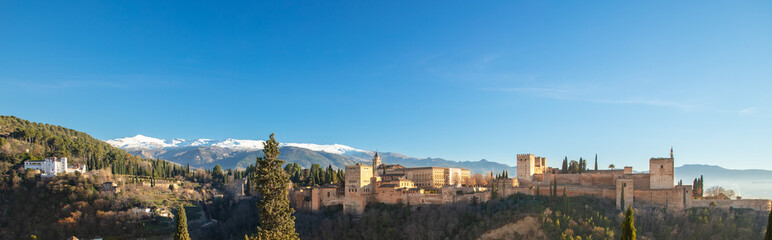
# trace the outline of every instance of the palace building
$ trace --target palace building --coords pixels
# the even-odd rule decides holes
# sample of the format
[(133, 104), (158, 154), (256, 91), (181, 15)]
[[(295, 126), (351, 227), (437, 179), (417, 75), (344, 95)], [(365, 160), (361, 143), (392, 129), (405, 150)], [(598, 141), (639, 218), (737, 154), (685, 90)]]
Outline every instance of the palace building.
[[(649, 158), (649, 171), (645, 173), (635, 173), (631, 166), (620, 169), (596, 170), (584, 170), (579, 173), (561, 173), (560, 169), (547, 167), (547, 159), (533, 154), (516, 154), (517, 178), (501, 178), (493, 180), (492, 185), (496, 187), (499, 196), (505, 197), (517, 193), (548, 196), (553, 185), (557, 185), (558, 193), (564, 190), (568, 196), (588, 195), (615, 201), (618, 209), (641, 205), (662, 206), (674, 209), (685, 209), (695, 207), (744, 208), (759, 211), (772, 211), (772, 201), (765, 199), (716, 200), (694, 199), (692, 193), (692, 185), (674, 185), (674, 160), (671, 148), (671, 156), (667, 158)], [(368, 203), (409, 204), (413, 205), (426, 204), (440, 204), (460, 202), (487, 201), (491, 196), (491, 192), (485, 187), (465, 186), (471, 176), (468, 169), (437, 167), (424, 167), (408, 168), (398, 165), (385, 165), (376, 152), (372, 165), (359, 163), (345, 167), (345, 186), (329, 184), (322, 186), (297, 188), (290, 193), (290, 201), (297, 209), (316, 210), (326, 206), (342, 205), (345, 212), (361, 213)]]
[(55, 176), (60, 173), (71, 173), (75, 172), (86, 173), (86, 164), (80, 164), (68, 165), (68, 159), (64, 157), (60, 158), (52, 157), (48, 157), (41, 161), (25, 161), (24, 164), (25, 169), (41, 170), (41, 177), (51, 177)]
[[(377, 202), (395, 204), (399, 203), (410, 204), (438, 204), (461, 201), (468, 201), (475, 197), (481, 200), (487, 200), (486, 192), (477, 189), (464, 187), (470, 176), (470, 171), (466, 169), (438, 167), (424, 167), (408, 168), (398, 165), (385, 165), (377, 152), (373, 157), (372, 165), (359, 163), (345, 167), (345, 182), (344, 186), (330, 184), (316, 187), (307, 187), (293, 190), (290, 195), (290, 199), (294, 206), (302, 209), (317, 210), (321, 207), (341, 204), (346, 212), (362, 212), (368, 203)], [(459, 190), (470, 194), (456, 194)]]

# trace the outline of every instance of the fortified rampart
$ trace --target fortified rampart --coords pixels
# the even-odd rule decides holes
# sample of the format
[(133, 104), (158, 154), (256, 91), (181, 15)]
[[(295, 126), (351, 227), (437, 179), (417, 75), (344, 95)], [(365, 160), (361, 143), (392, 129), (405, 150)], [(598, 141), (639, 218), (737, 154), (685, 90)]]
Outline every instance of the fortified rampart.
[[(551, 183), (556, 182), (559, 196), (565, 188), (567, 196), (589, 195), (614, 200), (619, 209), (640, 202), (680, 209), (708, 206), (712, 201), (693, 199), (692, 187), (688, 185), (674, 186), (674, 159), (671, 151), (671, 158), (649, 158), (649, 173), (634, 173), (632, 167), (625, 167), (621, 169), (597, 170), (587, 170), (581, 173), (562, 173), (557, 169), (548, 168), (543, 158), (536, 157), (532, 154), (517, 154), (517, 173), (518, 183), (513, 185), (512, 189), (506, 189), (511, 184), (504, 184), (499, 187), (499, 191), (507, 194), (520, 192), (534, 194), (549, 195)], [(770, 211), (770, 200), (716, 200), (716, 206), (723, 208), (748, 208), (760, 211)], [(545, 168), (537, 169), (537, 162)]]
[[(735, 200), (712, 200), (692, 199), (692, 185), (674, 185), (674, 160), (671, 153), (671, 158), (650, 158), (649, 163), (649, 173), (634, 173), (632, 167), (626, 167), (622, 169), (590, 170), (580, 173), (564, 173), (546, 166), (546, 159), (532, 154), (517, 154), (517, 178), (496, 179), (491, 184), (496, 187), (499, 195), (504, 196), (520, 193), (548, 196), (554, 182), (557, 186), (558, 196), (564, 192), (569, 196), (593, 196), (614, 201), (619, 209), (639, 203), (678, 209), (697, 207), (710, 207), (729, 208), (746, 208), (758, 211), (771, 211), (772, 201), (759, 199)], [(469, 170), (437, 167), (405, 168), (398, 165), (386, 165), (381, 163), (379, 159), (374, 159), (373, 163), (377, 167), (361, 164), (346, 166), (345, 179), (345, 188), (338, 185), (328, 185), (320, 187), (309, 187), (297, 189), (290, 193), (290, 201), (296, 208), (312, 210), (317, 210), (321, 207), (341, 204), (346, 212), (361, 213), (368, 202), (378, 202), (392, 204), (439, 204), (481, 201), (487, 201), (492, 194), (488, 189), (479, 187), (468, 187), (463, 185), (469, 177)]]
[(721, 200), (701, 199), (694, 199), (692, 202), (692, 207), (710, 207), (715, 203), (714, 207), (725, 209), (733, 208), (736, 209), (752, 209), (758, 211), (772, 211), (772, 200), (764, 199), (747, 199), (733, 200), (725, 199)]

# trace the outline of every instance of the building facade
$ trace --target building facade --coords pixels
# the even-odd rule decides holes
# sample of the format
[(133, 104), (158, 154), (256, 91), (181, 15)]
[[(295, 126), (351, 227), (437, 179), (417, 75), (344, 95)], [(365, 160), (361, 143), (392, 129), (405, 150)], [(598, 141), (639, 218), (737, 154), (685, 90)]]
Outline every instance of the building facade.
[(331, 185), (294, 189), (290, 194), (290, 201), (298, 209), (317, 210), (322, 207), (341, 204), (345, 212), (361, 213), (368, 203), (376, 202), (394, 204), (438, 204), (463, 201), (470, 201), (475, 198), (480, 201), (488, 200), (488, 193), (476, 188), (467, 189), (461, 185), (466, 184), (470, 175), (470, 170), (458, 168), (428, 167), (406, 168), (399, 165), (384, 165), (376, 152), (371, 165), (359, 163), (345, 167), (345, 186)]
[(80, 164), (68, 165), (68, 159), (64, 157), (60, 158), (52, 157), (48, 157), (41, 161), (26, 161), (24, 164), (25, 169), (29, 169), (40, 170), (42, 177), (51, 177), (55, 176), (60, 173), (72, 173), (76, 172), (85, 173), (86, 171), (86, 164)]

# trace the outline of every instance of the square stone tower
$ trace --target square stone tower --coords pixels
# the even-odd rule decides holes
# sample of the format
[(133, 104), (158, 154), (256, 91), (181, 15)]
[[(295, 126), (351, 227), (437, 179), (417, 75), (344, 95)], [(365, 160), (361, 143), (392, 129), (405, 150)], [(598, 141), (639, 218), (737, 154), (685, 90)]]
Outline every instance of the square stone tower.
[(650, 168), (649, 172), (650, 176), (650, 189), (673, 189), (674, 185), (674, 158), (650, 158)]
[(525, 181), (529, 182), (532, 181), (533, 175), (535, 171), (536, 159), (535, 155), (531, 154), (517, 154), (517, 159), (516, 163), (517, 169), (517, 177), (519, 181)]
[(345, 198), (343, 206), (344, 208), (344, 212), (351, 213), (360, 213), (364, 210), (364, 206), (366, 206), (368, 197), (374, 193), (374, 183), (371, 182), (373, 178), (373, 167), (368, 165), (360, 164), (346, 166), (345, 171)]
[(358, 164), (350, 166), (346, 166), (345, 171), (345, 186), (346, 190), (345, 194), (347, 197), (351, 195), (357, 195), (365, 193), (370, 192), (368, 188), (371, 186), (371, 179), (373, 176), (372, 167), (367, 165), (361, 164)]
[(616, 203), (617, 209), (624, 210), (629, 206), (633, 204), (634, 198), (634, 190), (633, 179), (629, 178), (620, 178), (616, 180)]

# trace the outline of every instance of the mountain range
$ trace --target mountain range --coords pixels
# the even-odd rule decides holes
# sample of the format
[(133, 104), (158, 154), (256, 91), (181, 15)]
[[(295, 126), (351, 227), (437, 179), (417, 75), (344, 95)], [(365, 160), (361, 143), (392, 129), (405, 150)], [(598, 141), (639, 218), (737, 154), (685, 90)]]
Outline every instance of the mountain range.
[[(167, 140), (149, 137), (141, 135), (104, 141), (114, 146), (125, 150), (132, 154), (145, 158), (158, 158), (181, 164), (188, 164), (193, 167), (211, 168), (218, 164), (225, 168), (244, 168), (254, 163), (257, 157), (263, 156), (262, 150), (264, 141), (260, 140), (251, 140), (229, 139), (222, 140), (202, 139), (175, 139)], [(363, 150), (340, 144), (324, 145), (309, 143), (280, 143), (280, 158), (290, 163), (297, 163), (306, 168), (310, 168), (312, 164), (319, 164), (326, 167), (330, 165), (336, 168), (340, 168), (357, 163), (370, 163), (375, 153), (374, 151)], [(455, 161), (438, 158), (417, 158), (398, 153), (386, 152), (378, 152), (384, 164), (398, 164), (408, 167), (420, 167), (429, 166), (465, 168), (477, 173), (498, 172), (505, 170), (514, 173), (515, 168), (508, 165), (485, 160), (473, 161)]]
[[(145, 158), (158, 158), (193, 167), (211, 168), (218, 164), (225, 168), (244, 168), (254, 163), (257, 157), (263, 156), (262, 150), (264, 140), (249, 140), (227, 139), (223, 140), (201, 139), (178, 139), (166, 140), (138, 135), (133, 137), (122, 138), (104, 141), (114, 146), (125, 150), (132, 154)], [(735, 190), (740, 196), (757, 198), (761, 197), (772, 199), (772, 171), (766, 170), (744, 170), (726, 169), (718, 166), (689, 164), (675, 168), (675, 181), (682, 180), (685, 185), (691, 185), (694, 178), (704, 176), (706, 189), (712, 186), (720, 186)], [(359, 149), (341, 144), (323, 145), (308, 143), (281, 143), (280, 148), (280, 158), (290, 163), (297, 163), (306, 168), (310, 168), (312, 164), (319, 164), (324, 167), (330, 165), (336, 168), (340, 168), (357, 163), (370, 163), (375, 152)], [(408, 167), (436, 166), (441, 167), (456, 167), (469, 169), (473, 172), (486, 174), (490, 172), (499, 173), (506, 169), (513, 178), (516, 174), (516, 167), (489, 161), (484, 159), (476, 161), (455, 161), (438, 158), (417, 158), (398, 153), (388, 152), (379, 152), (384, 164), (398, 164)]]

